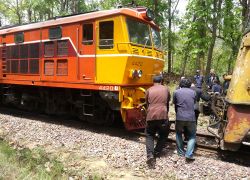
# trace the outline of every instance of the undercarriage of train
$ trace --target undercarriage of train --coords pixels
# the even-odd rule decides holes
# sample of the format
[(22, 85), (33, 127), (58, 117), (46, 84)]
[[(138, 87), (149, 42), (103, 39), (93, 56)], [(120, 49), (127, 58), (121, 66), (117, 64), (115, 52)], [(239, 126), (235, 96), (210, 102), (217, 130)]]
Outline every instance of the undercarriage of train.
[[(233, 105), (227, 102), (224, 96), (217, 94), (213, 94), (208, 102), (202, 107), (204, 115), (209, 115), (209, 124), (207, 129), (210, 133), (214, 135), (218, 142), (221, 149), (226, 150), (237, 151), (242, 144), (250, 145), (250, 133), (248, 128), (243, 126), (245, 125), (240, 122), (241, 118), (237, 116), (241, 116), (244, 118), (249, 118), (249, 114), (248, 109), (250, 108), (243, 105)], [(238, 109), (235, 114), (235, 109)]]
[(29, 86), (7, 85), (1, 85), (1, 104), (11, 106), (20, 109), (35, 112), (44, 113), (50, 115), (62, 115), (77, 116), (80, 120), (89, 122), (97, 124), (104, 124), (108, 125), (113, 123), (115, 119), (119, 116), (119, 111), (120, 105), (118, 101), (118, 96), (116, 93), (103, 91), (83, 90), (75, 89), (57, 88), (39, 87)]

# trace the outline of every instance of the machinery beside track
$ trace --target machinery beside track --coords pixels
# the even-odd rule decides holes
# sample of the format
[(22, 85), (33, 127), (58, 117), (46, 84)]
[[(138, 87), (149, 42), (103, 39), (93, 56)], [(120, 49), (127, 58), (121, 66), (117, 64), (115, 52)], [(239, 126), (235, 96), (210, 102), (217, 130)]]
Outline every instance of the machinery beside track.
[(211, 111), (205, 113), (210, 115), (210, 120), (207, 129), (217, 140), (219, 144), (220, 149), (225, 150), (235, 151), (239, 150), (242, 145), (250, 145), (250, 132), (249, 134), (250, 125), (248, 125), (248, 121), (250, 121), (250, 111), (248, 111), (248, 106), (244, 105), (236, 104), (231, 104), (228, 100), (229, 96), (224, 96), (217, 94), (213, 94), (210, 101), (209, 106)]

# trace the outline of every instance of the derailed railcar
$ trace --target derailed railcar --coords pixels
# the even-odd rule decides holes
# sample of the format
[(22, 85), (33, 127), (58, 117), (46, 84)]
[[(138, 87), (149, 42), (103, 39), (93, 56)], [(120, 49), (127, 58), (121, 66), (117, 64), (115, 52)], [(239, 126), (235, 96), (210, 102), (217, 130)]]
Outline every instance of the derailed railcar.
[(247, 28), (249, 29), (245, 31), (240, 47), (237, 59), (233, 73), (230, 79), (231, 79), (230, 85), (228, 90), (226, 96), (213, 96), (211, 106), (212, 113), (215, 121), (211, 124), (208, 130), (210, 130), (210, 127), (214, 127), (214, 126), (218, 128), (218, 133), (214, 133), (214, 131), (210, 131), (220, 140), (220, 148), (224, 150), (228, 150), (235, 151), (239, 150), (242, 144), (250, 146), (250, 60), (250, 27)]
[(241, 144), (250, 145), (250, 60), (249, 62), (250, 56), (250, 30), (247, 30), (244, 35), (242, 41), (233, 73), (229, 88), (227, 92), (227, 95), (225, 99), (227, 103), (227, 113), (226, 118), (227, 116), (226, 122), (224, 127), (223, 140), (222, 148), (232, 150), (238, 150)]
[(135, 108), (145, 101), (144, 91), (152, 85), (152, 76), (159, 73), (163, 70), (164, 62), (164, 55), (161, 49), (161, 40), (158, 26), (153, 22), (151, 11), (145, 8), (121, 8), (119, 9), (93, 12), (65, 17), (59, 17), (47, 21), (12, 27), (8, 27), (0, 29), (0, 68), (1, 100), (3, 104), (11, 104), (24, 109), (44, 111), (49, 114), (62, 114), (66, 113), (77, 114), (80, 119), (101, 124), (106, 123), (112, 123), (116, 114), (120, 114), (127, 129), (136, 129), (145, 127), (145, 114), (144, 110)]

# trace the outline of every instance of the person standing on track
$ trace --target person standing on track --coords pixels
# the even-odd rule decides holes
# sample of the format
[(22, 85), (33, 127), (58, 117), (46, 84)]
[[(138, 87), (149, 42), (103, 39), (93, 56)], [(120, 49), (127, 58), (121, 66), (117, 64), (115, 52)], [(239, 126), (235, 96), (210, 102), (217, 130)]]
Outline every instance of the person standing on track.
[[(185, 156), (187, 161), (191, 161), (194, 160), (193, 155), (193, 153), (196, 141), (196, 126), (195, 109), (194, 109), (196, 101), (196, 92), (190, 88), (191, 86), (191, 81), (187, 79), (182, 79), (180, 83), (181, 88), (175, 91), (173, 97), (173, 102), (175, 106), (176, 118), (176, 139), (177, 149), (178, 155), (183, 156)], [(187, 149), (185, 153), (184, 146), (182, 135), (184, 131), (185, 128), (187, 131), (188, 138)]]
[[(147, 163), (150, 169), (155, 167), (156, 160), (156, 157), (160, 156), (160, 154), (165, 145), (169, 131), (168, 113), (169, 109), (170, 93), (169, 89), (161, 84), (162, 80), (163, 80), (162, 76), (158, 75), (159, 76), (154, 76), (153, 79), (154, 85), (147, 90), (146, 92), (147, 114), (146, 118), (147, 124), (145, 129), (146, 137), (146, 141)], [(154, 148), (154, 138), (156, 134), (157, 132), (159, 136), (156, 146)]]

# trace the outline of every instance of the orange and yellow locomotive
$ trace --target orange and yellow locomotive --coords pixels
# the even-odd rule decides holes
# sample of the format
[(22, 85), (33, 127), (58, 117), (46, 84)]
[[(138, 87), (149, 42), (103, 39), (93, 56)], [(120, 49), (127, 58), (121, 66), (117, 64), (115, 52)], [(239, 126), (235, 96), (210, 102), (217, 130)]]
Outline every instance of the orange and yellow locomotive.
[(152, 85), (152, 76), (159, 73), (163, 70), (164, 62), (163, 52), (161, 49), (161, 40), (158, 26), (153, 21), (152, 12), (145, 8), (121, 8), (119, 9), (93, 12), (71, 16), (55, 18), (47, 21), (12, 27), (8, 27), (0, 29), (0, 69), (1, 99), (2, 103), (7, 103), (12, 104), (21, 108), (32, 110), (42, 110), (49, 114), (60, 114), (67, 113), (76, 114), (83, 120), (98, 123), (112, 123), (116, 114), (120, 114), (127, 129), (135, 129), (144, 127), (145, 123), (144, 112), (136, 107), (145, 101), (144, 93), (146, 88)]

